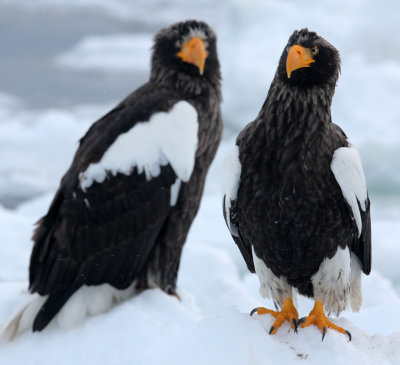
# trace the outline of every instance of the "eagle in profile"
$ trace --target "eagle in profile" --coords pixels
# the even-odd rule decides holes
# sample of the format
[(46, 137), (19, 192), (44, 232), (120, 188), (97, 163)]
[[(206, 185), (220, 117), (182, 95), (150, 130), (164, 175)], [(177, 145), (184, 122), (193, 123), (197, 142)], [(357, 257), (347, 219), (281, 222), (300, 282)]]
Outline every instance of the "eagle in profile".
[(175, 24), (158, 32), (153, 45), (150, 79), (102, 118), (93, 124), (81, 140), (71, 165), (63, 178), (47, 213), (39, 222), (33, 236), (34, 245), (30, 260), (28, 297), (7, 324), (5, 332), (12, 336), (26, 329), (43, 330), (56, 315), (60, 326), (71, 327), (80, 322), (86, 315), (101, 313), (110, 308), (113, 303), (129, 297), (138, 290), (157, 287), (169, 294), (175, 294), (177, 277), (181, 254), (189, 229), (198, 210), (208, 169), (215, 155), (222, 134), (220, 81), (221, 77), (214, 32), (206, 23), (193, 20)]
[[(370, 203), (359, 153), (349, 141), (340, 127), (331, 121), (331, 103), (340, 70), (340, 58), (337, 49), (316, 33), (303, 29), (293, 33), (284, 49), (266, 99), (256, 119), (245, 127), (237, 137), (235, 146), (227, 155), (224, 166), (223, 197), (223, 209), (225, 220), (232, 236), (240, 250), (250, 271), (257, 274), (261, 283), (260, 292), (263, 297), (272, 297), (278, 311), (258, 307), (251, 312), (261, 314), (269, 313), (276, 319), (270, 330), (270, 334), (274, 334), (286, 319), (296, 331), (298, 326), (317, 325), (324, 337), (327, 329), (331, 328), (346, 334), (351, 339), (350, 332), (337, 326), (326, 317), (324, 310), (339, 315), (349, 304), (354, 311), (359, 311), (361, 303), (361, 272), (368, 275), (371, 269), (371, 236)], [(299, 320), (298, 312), (292, 300), (296, 293), (315, 299), (314, 308), (308, 316)]]

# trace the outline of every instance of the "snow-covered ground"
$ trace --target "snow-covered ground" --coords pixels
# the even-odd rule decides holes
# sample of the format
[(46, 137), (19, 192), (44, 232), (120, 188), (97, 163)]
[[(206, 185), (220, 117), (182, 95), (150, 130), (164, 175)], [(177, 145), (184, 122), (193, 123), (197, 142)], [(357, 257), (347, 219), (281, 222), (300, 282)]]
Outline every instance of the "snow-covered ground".
[[(0, 364), (92, 364), (262, 364), (279, 361), (283, 364), (298, 362), (340, 364), (400, 364), (400, 141), (400, 117), (398, 106), (400, 95), (400, 30), (398, 19), (400, 5), (394, 1), (338, 1), (328, 4), (314, 0), (305, 2), (285, 1), (237, 0), (192, 2), (183, 0), (165, 1), (38, 0), (34, 2), (2, 0), (3, 4), (24, 8), (27, 12), (39, 9), (47, 12), (102, 11), (122, 22), (141, 24), (141, 29), (131, 33), (88, 34), (50, 58), (49, 64), (59, 72), (91, 73), (130, 78), (130, 69), (148, 74), (152, 30), (184, 18), (202, 18), (213, 26), (219, 36), (219, 50), (224, 80), (224, 102), (223, 107), (226, 136), (210, 172), (201, 208), (184, 249), (178, 283), (181, 302), (157, 290), (149, 290), (103, 315), (90, 318), (77, 328), (65, 332), (54, 326), (39, 334), (26, 333), (12, 342), (0, 344)], [(322, 343), (320, 333), (314, 328), (301, 329), (296, 336), (285, 324), (274, 337), (266, 333), (273, 321), (269, 316), (249, 317), (249, 310), (260, 305), (272, 307), (272, 303), (261, 299), (256, 276), (248, 273), (238, 250), (229, 235), (222, 217), (219, 181), (223, 156), (238, 130), (255, 117), (265, 97), (282, 49), (293, 29), (305, 26), (317, 31), (341, 50), (343, 65), (332, 111), (334, 121), (342, 127), (361, 152), (372, 200), (373, 236), (373, 273), (363, 279), (363, 306), (359, 313), (344, 312), (340, 319), (332, 319), (352, 332), (353, 341), (348, 343), (343, 335), (330, 330)], [(18, 303), (21, 290), (26, 289), (27, 269), (32, 244), (30, 240), (33, 224), (46, 210), (62, 175), (70, 163), (78, 140), (91, 124), (118, 101), (113, 95), (106, 104), (77, 103), (73, 106), (38, 109), (0, 86), (0, 325)], [(299, 297), (299, 314), (306, 315), (312, 306), (311, 301)]]

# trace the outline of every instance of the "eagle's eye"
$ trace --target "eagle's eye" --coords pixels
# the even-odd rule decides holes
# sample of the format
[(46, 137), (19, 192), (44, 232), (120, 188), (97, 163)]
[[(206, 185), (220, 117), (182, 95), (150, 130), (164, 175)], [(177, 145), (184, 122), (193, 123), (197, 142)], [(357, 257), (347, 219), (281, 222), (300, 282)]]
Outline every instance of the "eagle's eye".
[(311, 50), (312, 55), (315, 56), (319, 53), (319, 49), (318, 46), (314, 46)]

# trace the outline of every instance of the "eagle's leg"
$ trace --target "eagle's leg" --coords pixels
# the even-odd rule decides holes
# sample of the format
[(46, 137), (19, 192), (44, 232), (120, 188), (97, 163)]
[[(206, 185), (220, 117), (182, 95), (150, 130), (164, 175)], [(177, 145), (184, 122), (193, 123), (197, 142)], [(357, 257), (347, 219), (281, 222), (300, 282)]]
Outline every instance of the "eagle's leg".
[(316, 300), (314, 307), (307, 317), (304, 317), (299, 320), (297, 324), (303, 328), (309, 326), (313, 324), (319, 328), (322, 333), (322, 340), (324, 339), (327, 329), (330, 328), (347, 335), (350, 342), (352, 337), (350, 332), (340, 327), (329, 321), (324, 312), (323, 308), (323, 304), (321, 300)]
[(286, 319), (290, 323), (295, 332), (297, 332), (298, 313), (293, 303), (292, 299), (289, 297), (284, 300), (284, 302), (281, 311), (274, 311), (263, 307), (259, 307), (252, 310), (250, 314), (253, 315), (256, 311), (258, 315), (266, 314), (270, 314), (276, 319), (270, 329), (269, 334), (275, 334), (279, 328), (283, 323)]

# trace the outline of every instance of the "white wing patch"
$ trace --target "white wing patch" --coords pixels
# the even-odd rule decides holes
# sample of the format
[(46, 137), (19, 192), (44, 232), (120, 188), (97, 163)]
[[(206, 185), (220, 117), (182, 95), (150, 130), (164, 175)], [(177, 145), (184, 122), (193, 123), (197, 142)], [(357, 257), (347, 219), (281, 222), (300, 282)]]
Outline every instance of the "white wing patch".
[(360, 210), (357, 202), (359, 202), (362, 210), (365, 211), (368, 194), (360, 156), (356, 148), (350, 144), (349, 147), (343, 147), (339, 148), (334, 152), (331, 164), (331, 169), (341, 189), (343, 195), (347, 202), (350, 206), (358, 228), (359, 236), (361, 235), (362, 228), (362, 224)]
[(171, 186), (170, 191), (170, 206), (175, 206), (177, 202), (181, 185), (181, 180), (178, 178), (177, 178), (174, 184)]
[(129, 175), (134, 167), (137, 167), (139, 173), (145, 172), (147, 181), (160, 174), (160, 167), (170, 163), (178, 177), (184, 182), (188, 181), (193, 171), (197, 146), (198, 122), (196, 109), (189, 103), (185, 101), (180, 101), (168, 112), (160, 112), (155, 114), (146, 122), (138, 123), (125, 133), (121, 134), (107, 150), (100, 161), (89, 165), (87, 169), (79, 174), (80, 184), (83, 192), (95, 182), (102, 183), (109, 172), (114, 176), (118, 173)]
[(237, 227), (231, 224), (229, 211), (231, 206), (231, 200), (236, 200), (239, 187), (240, 184), (241, 166), (239, 158), (239, 148), (236, 144), (233, 149), (229, 151), (225, 158), (223, 166), (222, 189), (222, 193), (223, 199), (225, 196), (225, 202), (224, 209), (228, 227), (232, 235), (238, 236), (238, 231)]

